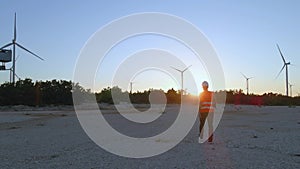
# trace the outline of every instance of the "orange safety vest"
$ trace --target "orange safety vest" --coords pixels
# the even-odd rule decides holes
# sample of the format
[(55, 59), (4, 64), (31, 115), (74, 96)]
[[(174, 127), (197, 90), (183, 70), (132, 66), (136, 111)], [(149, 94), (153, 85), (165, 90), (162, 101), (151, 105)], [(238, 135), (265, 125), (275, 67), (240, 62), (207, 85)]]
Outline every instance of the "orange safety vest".
[(200, 103), (199, 112), (202, 113), (207, 113), (212, 112), (214, 111), (215, 103), (213, 101), (213, 92), (207, 91), (205, 91), (200, 94)]

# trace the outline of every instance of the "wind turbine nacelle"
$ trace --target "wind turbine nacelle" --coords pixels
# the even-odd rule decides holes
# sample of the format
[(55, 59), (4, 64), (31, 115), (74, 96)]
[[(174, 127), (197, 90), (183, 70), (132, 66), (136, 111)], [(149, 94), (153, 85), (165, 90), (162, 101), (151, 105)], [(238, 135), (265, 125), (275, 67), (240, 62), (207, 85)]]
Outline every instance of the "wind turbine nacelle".
[(0, 50), (0, 62), (11, 62), (12, 60), (12, 51), (10, 50), (2, 50), (4, 49)]

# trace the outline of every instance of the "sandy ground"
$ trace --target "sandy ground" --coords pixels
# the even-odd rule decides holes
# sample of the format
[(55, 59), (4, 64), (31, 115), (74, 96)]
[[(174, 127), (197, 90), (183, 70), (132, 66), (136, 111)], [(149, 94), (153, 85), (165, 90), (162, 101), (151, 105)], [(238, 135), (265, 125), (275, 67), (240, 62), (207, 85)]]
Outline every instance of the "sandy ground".
[[(41, 111), (41, 109), (21, 109), (18, 111), (6, 108), (2, 108), (0, 114), (0, 169), (13, 168), (222, 168), (226, 169), (233, 168), (300, 168), (300, 107), (293, 108), (283, 107), (265, 107), (243, 106), (238, 110), (233, 106), (227, 106), (222, 119), (215, 133), (215, 139), (213, 144), (198, 144), (197, 139), (198, 128), (199, 122), (196, 123), (190, 132), (180, 144), (167, 152), (157, 156), (141, 159), (133, 159), (117, 156), (102, 149), (89, 139), (81, 127), (72, 108), (56, 109)], [(162, 118), (156, 122), (155, 126), (151, 131), (135, 130), (132, 134), (141, 135), (144, 133), (150, 133), (155, 134), (165, 130), (176, 116), (172, 109), (168, 109)], [(108, 109), (103, 113), (106, 118), (111, 120), (121, 130), (132, 130), (133, 126), (126, 128), (119, 115)]]

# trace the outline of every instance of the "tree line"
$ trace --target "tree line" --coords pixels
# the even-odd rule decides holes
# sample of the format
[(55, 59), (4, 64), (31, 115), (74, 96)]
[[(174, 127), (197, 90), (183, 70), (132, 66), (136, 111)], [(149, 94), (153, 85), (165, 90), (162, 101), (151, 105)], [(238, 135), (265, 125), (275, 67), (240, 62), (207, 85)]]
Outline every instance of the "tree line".
[[(6, 82), (0, 85), (0, 106), (11, 105), (45, 106), (48, 105), (72, 105), (73, 101), (72, 94), (76, 93), (81, 99), (79, 102), (83, 102), (91, 98), (94, 95), (98, 103), (107, 103), (111, 104), (115, 103), (117, 104), (123, 101), (127, 101), (125, 97), (129, 97), (130, 102), (137, 104), (149, 104), (149, 97), (151, 92), (155, 92), (159, 94), (156, 97), (164, 95), (168, 104), (181, 104), (181, 95), (180, 91), (177, 91), (172, 88), (167, 91), (152, 89), (146, 90), (142, 92), (138, 91), (130, 94), (128, 91), (122, 91), (118, 86), (104, 88), (99, 92), (93, 93), (89, 90), (84, 88), (77, 83), (72, 83), (74, 82), (64, 80), (38, 81), (33, 82), (31, 79), (18, 80), (15, 84)], [(225, 90), (221, 91), (216, 91), (215, 94), (216, 97), (221, 94), (226, 94), (226, 104), (245, 105), (255, 105), (259, 106), (268, 105), (276, 105), (280, 106), (285, 105), (291, 105), (300, 106), (300, 97), (289, 97), (275, 93), (266, 93), (262, 95), (257, 95), (253, 94), (247, 95), (241, 90), (230, 90), (228, 91)], [(184, 97), (189, 99), (191, 102), (195, 102), (198, 98), (198, 96), (188, 95), (184, 95)], [(114, 101), (112, 95), (117, 96)]]
[(270, 93), (265, 93), (261, 95), (251, 94), (247, 95), (241, 90), (230, 90), (228, 91), (218, 91), (221, 92), (226, 92), (226, 102), (227, 104), (244, 105), (254, 105), (261, 106), (265, 105), (266, 106), (300, 106), (300, 96), (295, 97), (291, 97), (276, 93), (268, 92)]
[(9, 105), (24, 105), (33, 106), (56, 105), (73, 105), (72, 92), (78, 91), (81, 93), (88, 93), (89, 91), (82, 88), (79, 84), (75, 84), (70, 81), (62, 80), (40, 81), (33, 82), (31, 79), (18, 80), (15, 84), (7, 82), (0, 85), (0, 106)]
[[(101, 92), (95, 93), (97, 101), (97, 102), (102, 103), (111, 103), (109, 104), (124, 102), (128, 101), (128, 99), (133, 103), (138, 104), (149, 104), (149, 97), (151, 92), (157, 92), (156, 97), (161, 95), (165, 95), (167, 103), (170, 104), (179, 104), (181, 101), (181, 96), (180, 91), (177, 91), (172, 88), (173, 89), (169, 89), (166, 93), (163, 90), (153, 89), (146, 90), (142, 92), (138, 91), (133, 93), (129, 93), (128, 91), (122, 91), (119, 87), (115, 86), (111, 88), (110, 87), (104, 88)], [(130, 98), (127, 99), (126, 100), (126, 96)], [(160, 99), (156, 99), (157, 100), (162, 100)], [(114, 98), (113, 100), (113, 96), (115, 96)], [(155, 102), (155, 98), (154, 99), (154, 103)]]

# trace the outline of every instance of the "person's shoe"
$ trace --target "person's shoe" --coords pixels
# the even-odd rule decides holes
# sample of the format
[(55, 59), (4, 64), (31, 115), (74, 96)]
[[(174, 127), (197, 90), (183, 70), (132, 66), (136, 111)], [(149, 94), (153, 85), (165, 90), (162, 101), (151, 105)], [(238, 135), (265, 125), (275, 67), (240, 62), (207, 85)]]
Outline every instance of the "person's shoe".
[(212, 143), (213, 141), (213, 135), (211, 135), (208, 140), (209, 143)]

